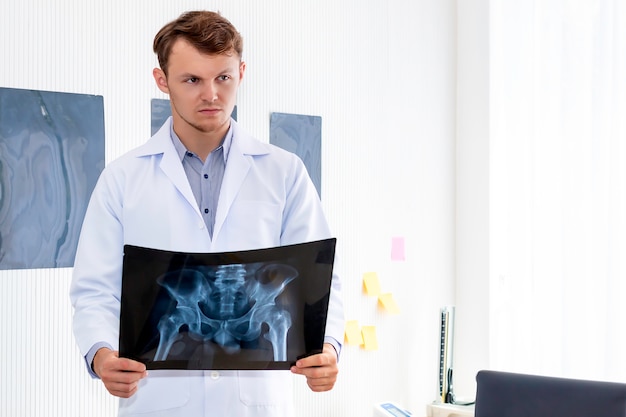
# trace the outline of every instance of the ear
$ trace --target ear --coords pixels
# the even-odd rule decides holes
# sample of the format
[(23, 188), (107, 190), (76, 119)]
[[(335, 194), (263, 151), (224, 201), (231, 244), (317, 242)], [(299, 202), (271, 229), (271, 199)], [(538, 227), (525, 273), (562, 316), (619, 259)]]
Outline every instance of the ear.
[(169, 90), (167, 81), (167, 77), (162, 69), (158, 68), (154, 68), (153, 71), (153, 76), (155, 80), (157, 87), (164, 93), (169, 94)]
[(243, 61), (241, 61), (239, 69), (239, 82), (240, 84), (243, 79), (243, 78), (245, 71), (246, 67), (246, 63)]

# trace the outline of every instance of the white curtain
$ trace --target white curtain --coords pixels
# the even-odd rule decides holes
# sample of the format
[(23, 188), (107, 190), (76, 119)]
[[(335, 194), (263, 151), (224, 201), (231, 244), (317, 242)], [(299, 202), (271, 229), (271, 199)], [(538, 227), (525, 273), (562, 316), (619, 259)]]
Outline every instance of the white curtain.
[(621, 381), (626, 382), (626, 1), (619, 0), (492, 0), (490, 4), (490, 240), (490, 366), (496, 369), (570, 377)]

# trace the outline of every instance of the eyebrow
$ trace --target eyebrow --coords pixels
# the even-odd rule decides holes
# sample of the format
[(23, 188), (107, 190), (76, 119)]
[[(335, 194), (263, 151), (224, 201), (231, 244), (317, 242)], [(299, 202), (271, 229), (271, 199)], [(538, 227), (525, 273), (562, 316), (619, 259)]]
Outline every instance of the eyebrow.
[[(226, 68), (220, 71), (216, 71), (216, 76), (218, 76), (224, 74), (235, 74), (237, 73), (239, 69), (231, 67), (232, 68)], [(205, 78), (198, 75), (193, 73), (186, 72), (179, 75), (180, 79), (191, 78), (195, 78), (202, 79)]]
[(203, 78), (191, 73), (182, 73), (184, 74), (180, 74), (179, 77), (184, 79), (189, 78)]

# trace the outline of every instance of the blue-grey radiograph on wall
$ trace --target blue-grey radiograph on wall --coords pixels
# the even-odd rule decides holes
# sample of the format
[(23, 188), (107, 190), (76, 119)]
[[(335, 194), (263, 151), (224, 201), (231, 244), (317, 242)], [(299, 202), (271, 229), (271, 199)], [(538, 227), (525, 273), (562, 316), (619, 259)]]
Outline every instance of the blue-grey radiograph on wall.
[[(171, 116), (171, 112), (170, 101), (166, 99), (151, 99), (151, 135), (154, 135), (160, 128), (167, 119), (167, 118)], [(235, 106), (231, 115), (234, 120), (237, 120), (237, 106)]]
[(303, 161), (320, 197), (321, 197), (321, 117), (294, 114), (278, 113), (272, 113), (270, 121), (270, 143), (274, 144), (299, 156)]
[(6, 88), (0, 88), (0, 269), (15, 269), (69, 267), (73, 266), (78, 237), (90, 195), (104, 166), (104, 113), (102, 96)]

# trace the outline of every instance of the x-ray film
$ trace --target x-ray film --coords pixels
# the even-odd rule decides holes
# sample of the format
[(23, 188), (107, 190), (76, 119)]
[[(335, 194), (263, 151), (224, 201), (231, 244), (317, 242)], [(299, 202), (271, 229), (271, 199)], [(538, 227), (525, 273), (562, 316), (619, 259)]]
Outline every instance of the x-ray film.
[(120, 322), (120, 356), (134, 359), (145, 363), (148, 369), (212, 369), (219, 370), (288, 369), (297, 359), (322, 351), (333, 267), (336, 238), (300, 244), (248, 251), (213, 253), (183, 253), (126, 245), (124, 251)]

